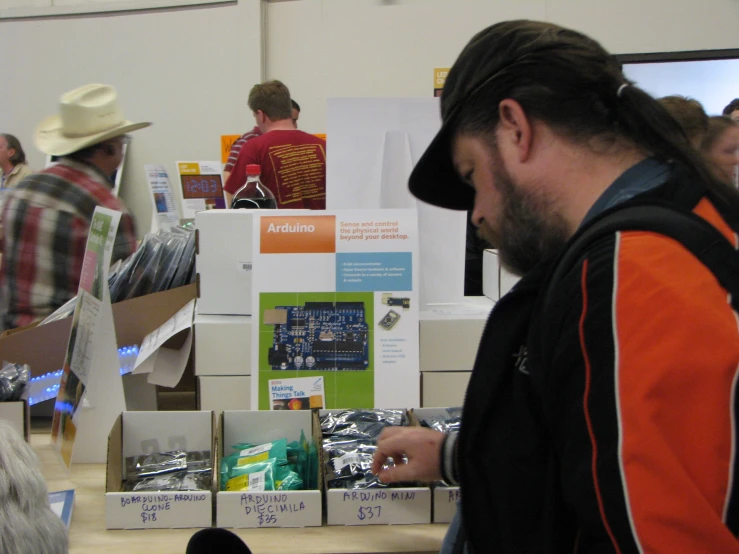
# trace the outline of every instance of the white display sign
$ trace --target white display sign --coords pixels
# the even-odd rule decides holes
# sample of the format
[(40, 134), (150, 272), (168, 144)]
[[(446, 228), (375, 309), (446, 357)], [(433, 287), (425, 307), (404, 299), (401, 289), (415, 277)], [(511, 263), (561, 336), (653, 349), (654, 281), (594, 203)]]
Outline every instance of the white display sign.
[(152, 217), (152, 232), (162, 229), (168, 229), (174, 226), (178, 225), (180, 218), (174, 198), (173, 192), (166, 169), (163, 165), (156, 164), (144, 165), (147, 178), (151, 191), (151, 195), (153, 208)]
[(255, 214), (253, 225), (253, 271), (252, 294), (253, 317), (258, 318), (252, 328), (252, 407), (271, 410), (270, 380), (323, 377), (325, 408), (358, 408), (417, 407), (419, 403), (418, 247), (416, 210), (346, 210), (342, 211), (308, 212), (302, 215)]
[(418, 209), (418, 218), (420, 261), (420, 300), (423, 306), (431, 304), (459, 302), (463, 299), (466, 239), (466, 212), (439, 208), (417, 201), (408, 191), (408, 179), (413, 168), (441, 126), (438, 98), (341, 98), (327, 100), (327, 133), (331, 155), (327, 159), (327, 209), (380, 209), (413, 208)]
[(65, 467), (70, 468), (73, 459), (85, 463), (102, 463), (106, 456), (105, 438), (112, 424), (125, 406), (124, 390), (120, 374), (120, 367), (108, 283), (108, 271), (121, 213), (97, 206), (92, 218), (82, 266), (77, 301), (72, 321), (71, 331), (52, 423), (52, 446), (58, 452)]

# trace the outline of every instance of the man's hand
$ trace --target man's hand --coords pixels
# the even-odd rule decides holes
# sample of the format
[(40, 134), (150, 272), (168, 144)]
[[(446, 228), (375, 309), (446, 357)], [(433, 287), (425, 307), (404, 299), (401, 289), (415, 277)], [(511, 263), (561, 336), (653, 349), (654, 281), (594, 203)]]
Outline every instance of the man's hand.
[[(377, 443), (377, 450), (374, 455), (372, 470), (383, 482), (421, 481), (429, 482), (441, 479), (441, 450), (445, 435), (437, 431), (418, 427), (389, 427), (382, 432)], [(395, 466), (387, 469), (381, 469), (389, 456), (393, 458)], [(403, 456), (407, 457), (408, 462), (404, 463)]]

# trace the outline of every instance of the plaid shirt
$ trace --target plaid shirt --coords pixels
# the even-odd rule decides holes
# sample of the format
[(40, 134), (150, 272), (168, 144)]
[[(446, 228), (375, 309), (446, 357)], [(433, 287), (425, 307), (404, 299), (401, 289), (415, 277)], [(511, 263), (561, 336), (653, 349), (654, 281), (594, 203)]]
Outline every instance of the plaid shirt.
[(248, 141), (262, 135), (259, 129), (256, 125), (252, 130), (244, 134), (232, 145), (227, 162), (223, 167), (223, 171), (228, 172), (232, 172), (238, 158), (240, 152), (244, 144)]
[(0, 325), (5, 329), (27, 325), (52, 313), (77, 294), (89, 227), (96, 205), (123, 212), (116, 237), (112, 261), (127, 257), (136, 250), (136, 239), (133, 221), (121, 201), (112, 194), (109, 180), (93, 166), (64, 157), (59, 163), (40, 172), (30, 175), (7, 193), (3, 210), (3, 220), (5, 229), (3, 257), (0, 266)]

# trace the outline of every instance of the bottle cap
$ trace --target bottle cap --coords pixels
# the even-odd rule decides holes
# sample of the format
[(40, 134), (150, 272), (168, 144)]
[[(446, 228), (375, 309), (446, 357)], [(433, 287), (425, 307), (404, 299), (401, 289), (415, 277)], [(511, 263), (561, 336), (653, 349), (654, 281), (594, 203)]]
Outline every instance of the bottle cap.
[(246, 174), (249, 175), (260, 175), (261, 173), (261, 168), (259, 164), (248, 164), (246, 167)]

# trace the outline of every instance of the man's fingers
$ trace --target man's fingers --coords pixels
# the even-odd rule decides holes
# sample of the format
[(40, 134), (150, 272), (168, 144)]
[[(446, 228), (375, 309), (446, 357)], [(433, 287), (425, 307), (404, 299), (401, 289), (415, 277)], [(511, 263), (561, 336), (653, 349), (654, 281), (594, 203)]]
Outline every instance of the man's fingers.
[(378, 474), (378, 478), (383, 482), (388, 483), (408, 481), (412, 481), (416, 480), (416, 470), (408, 464), (402, 463), (386, 469), (382, 469)]

